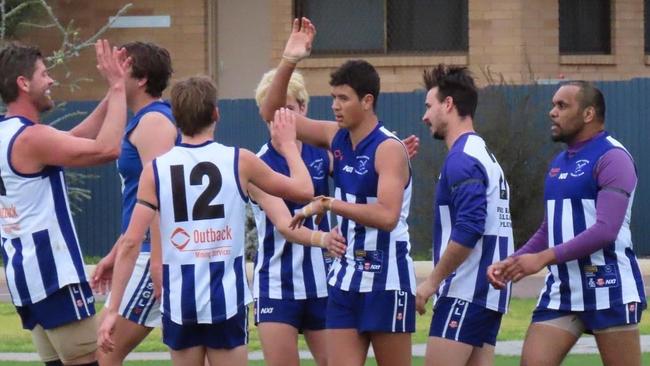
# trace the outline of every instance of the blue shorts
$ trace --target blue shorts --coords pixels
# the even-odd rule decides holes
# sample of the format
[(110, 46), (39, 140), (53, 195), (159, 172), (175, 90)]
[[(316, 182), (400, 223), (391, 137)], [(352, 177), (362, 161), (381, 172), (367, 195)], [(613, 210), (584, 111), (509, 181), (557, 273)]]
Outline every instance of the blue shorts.
[(485, 344), (495, 345), (503, 314), (463, 300), (447, 297), (441, 297), (436, 302), (430, 328), (429, 336), (443, 338), (456, 341), (477, 347), (481, 347)]
[(15, 306), (21, 320), (24, 329), (32, 330), (36, 325), (40, 325), (45, 329), (52, 329), (66, 324), (93, 316), (95, 314), (94, 299), (89, 283), (85, 282), (80, 284), (72, 284), (65, 286), (38, 302), (22, 306)]
[(325, 329), (326, 321), (327, 297), (317, 298), (299, 300), (287, 300), (264, 298), (255, 299), (254, 306), (255, 324), (270, 322), (282, 323), (290, 325), (296, 328), (302, 333), (303, 330), (320, 330)]
[(641, 303), (633, 303), (617, 305), (607, 309), (588, 311), (569, 311), (541, 308), (536, 308), (533, 313), (532, 318), (532, 323), (546, 321), (565, 316), (576, 316), (583, 324), (586, 332), (588, 333), (613, 327), (634, 324), (638, 324), (641, 320), (641, 316), (644, 309)]
[(162, 320), (163, 343), (175, 351), (198, 346), (202, 346), (213, 349), (232, 349), (248, 343), (248, 306), (244, 305), (240, 309), (236, 315), (222, 322), (214, 324), (192, 324), (180, 325), (172, 321), (163, 313)]
[(326, 327), (330, 329), (355, 329), (359, 332), (415, 333), (415, 296), (408, 292), (398, 290), (376, 291), (364, 293), (349, 291), (344, 291), (338, 288), (330, 286), (327, 306)]

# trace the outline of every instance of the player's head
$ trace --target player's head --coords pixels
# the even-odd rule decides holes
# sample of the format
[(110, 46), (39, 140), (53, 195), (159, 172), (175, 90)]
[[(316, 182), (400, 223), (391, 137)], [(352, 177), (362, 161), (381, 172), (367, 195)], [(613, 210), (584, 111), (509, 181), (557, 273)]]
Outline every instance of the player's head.
[(34, 105), (39, 112), (44, 112), (51, 109), (54, 105), (50, 95), (50, 87), (54, 84), (54, 80), (50, 76), (44, 62), (42, 54), (38, 48), (17, 43), (10, 43), (0, 51), (0, 95), (5, 104), (10, 104), (14, 102), (23, 95), (28, 98), (29, 102)]
[(581, 137), (586, 137), (590, 136), (595, 132), (602, 130), (605, 119), (605, 101), (602, 92), (591, 83), (584, 81), (569, 81), (561, 85), (554, 95), (552, 101), (552, 108), (549, 113), (552, 122), (551, 131), (551, 137), (553, 141), (570, 143)]
[(155, 44), (136, 41), (125, 44), (121, 46), (126, 49), (127, 54), (131, 59), (129, 78), (127, 78), (127, 98), (131, 98), (136, 91), (140, 89), (152, 97), (157, 98), (161, 97), (163, 92), (167, 87), (173, 71), (169, 52), (165, 49)]
[(424, 71), (423, 78), (427, 93), (425, 103), (426, 109), (422, 119), (429, 128), (434, 138), (442, 139), (446, 137), (450, 123), (461, 123), (468, 118), (473, 119), (477, 105), (478, 97), (477, 88), (469, 70), (465, 67), (448, 66), (441, 64), (429, 70)]
[(380, 89), (380, 79), (378, 74), (374, 67), (369, 63), (363, 60), (349, 60), (342, 65), (330, 75), (330, 86), (332, 86), (332, 95), (333, 99), (332, 108), (338, 123), (343, 127), (347, 127), (363, 119), (366, 114), (373, 114), (376, 107)]
[(212, 126), (219, 119), (217, 104), (217, 88), (213, 81), (207, 76), (195, 76), (177, 82), (172, 88), (171, 95), (171, 100), (172, 110), (176, 123), (182, 134), (190, 137), (202, 132), (207, 128)]
[[(292, 74), (288, 84), (285, 107), (306, 116), (309, 100), (309, 95), (306, 89), (305, 81), (301, 73), (295, 70)], [(260, 106), (267, 96), (268, 90), (277, 71), (277, 69), (272, 69), (264, 74), (257, 87), (255, 93), (256, 102), (258, 107)]]

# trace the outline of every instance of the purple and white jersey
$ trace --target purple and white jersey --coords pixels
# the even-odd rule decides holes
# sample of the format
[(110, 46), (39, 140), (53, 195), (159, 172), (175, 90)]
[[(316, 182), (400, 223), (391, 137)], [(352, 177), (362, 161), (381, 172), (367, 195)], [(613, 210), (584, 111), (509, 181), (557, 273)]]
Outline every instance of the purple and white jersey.
[(56, 166), (47, 166), (40, 172), (32, 174), (22, 174), (16, 171), (11, 163), (11, 149), (16, 138), (27, 128), (35, 124), (24, 117), (11, 117), (0, 121), (0, 229), (3, 259), (8, 287), (14, 304), (20, 306), (36, 303), (69, 284), (78, 284), (87, 282), (82, 254), (78, 242), (69, 207), (63, 169)]
[[(297, 244), (288, 242), (267, 216), (264, 210), (255, 202), (251, 201), (258, 235), (258, 247), (254, 270), (253, 293), (254, 298), (288, 299), (295, 300), (323, 297), (328, 296), (327, 285), (327, 274), (332, 260), (325, 249)], [(329, 163), (329, 157), (327, 151), (307, 144), (302, 144), (301, 157), (309, 171), (314, 188), (315, 196), (322, 195), (329, 195), (328, 181)], [(275, 171), (288, 176), (290, 172), (284, 157), (269, 142), (260, 149), (257, 155), (270, 167)], [(305, 205), (285, 200), (284, 202), (292, 215)], [(329, 232), (329, 220), (327, 214), (315, 229)], [(308, 218), (303, 225), (312, 230), (315, 226), (312, 218)]]
[[(337, 221), (342, 235), (346, 238), (347, 248), (345, 255), (334, 260), (329, 276), (329, 284), (345, 291), (364, 292), (392, 290), (401, 290), (415, 294), (416, 285), (413, 261), (409, 254), (411, 248), (408, 230), (407, 218), (409, 213), (412, 184), (412, 176), (404, 188), (401, 211), (397, 226), (390, 232), (362, 225), (342, 216), (337, 216)], [(331, 142), (334, 164), (333, 170), (336, 199), (348, 202), (364, 204), (377, 202), (378, 175), (375, 169), (375, 154), (379, 145), (387, 139), (399, 139), (379, 123), (353, 150), (349, 132), (345, 129), (340, 129)]]
[[(624, 220), (616, 238), (610, 245), (588, 256), (556, 265), (548, 266), (550, 272), (546, 278), (546, 286), (542, 289), (537, 307), (570, 311), (589, 311), (609, 308), (613, 306), (635, 302), (645, 303), (645, 296), (640, 271), (633, 248), (630, 229), (631, 213), (634, 191), (632, 191)], [(548, 228), (548, 248), (562, 245), (596, 223), (596, 199), (600, 188), (595, 173), (595, 168), (600, 158), (608, 151), (616, 148), (626, 150), (621, 143), (605, 133), (588, 143), (573, 155), (563, 151), (555, 158), (547, 175), (544, 194)]]
[(162, 314), (176, 324), (214, 324), (235, 316), (240, 308), (252, 301), (245, 274), (244, 244), (245, 240), (245, 208), (248, 198), (240, 188), (238, 164), (239, 149), (209, 141), (200, 145), (180, 144), (154, 160), (153, 165), (160, 212), (160, 224), (163, 271)]
[(488, 283), (486, 274), (488, 266), (509, 256), (514, 250), (513, 234), (510, 217), (509, 199), (510, 195), (509, 188), (501, 167), (495, 157), (488, 149), (483, 139), (475, 133), (468, 133), (459, 137), (451, 148), (444, 163), (436, 189), (433, 254), (434, 266), (439, 262), (450, 240), (472, 249), (468, 258), (450, 275), (441, 284), (438, 293), (441, 297), (449, 297), (464, 300), (489, 309), (503, 313), (507, 311), (511, 288), (509, 284), (504, 290), (496, 290)]

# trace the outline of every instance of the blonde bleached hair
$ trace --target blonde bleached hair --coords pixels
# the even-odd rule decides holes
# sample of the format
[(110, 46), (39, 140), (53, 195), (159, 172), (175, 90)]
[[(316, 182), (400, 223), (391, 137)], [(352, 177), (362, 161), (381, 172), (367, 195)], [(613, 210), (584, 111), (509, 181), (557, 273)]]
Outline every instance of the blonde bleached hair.
[[(309, 102), (309, 95), (306, 88), (304, 77), (298, 71), (294, 71), (290, 79), (287, 90), (287, 96), (293, 97), (302, 106), (307, 107)], [(273, 69), (264, 74), (255, 91), (255, 99), (258, 107), (260, 106), (267, 95), (268, 90), (275, 75), (277, 70)]]

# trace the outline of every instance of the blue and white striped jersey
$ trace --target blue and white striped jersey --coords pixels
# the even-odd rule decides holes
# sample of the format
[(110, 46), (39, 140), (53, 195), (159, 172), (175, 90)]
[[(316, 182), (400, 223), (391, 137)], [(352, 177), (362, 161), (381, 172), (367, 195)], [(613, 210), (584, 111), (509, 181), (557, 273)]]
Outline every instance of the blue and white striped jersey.
[[(414, 267), (410, 252), (411, 247), (409, 237), (407, 219), (409, 212), (413, 177), (409, 177), (408, 185), (404, 188), (401, 213), (396, 227), (390, 232), (364, 226), (344, 217), (337, 216), (340, 232), (347, 240), (347, 248), (345, 256), (335, 260), (330, 271), (328, 283), (345, 291), (364, 292), (392, 290), (402, 290), (414, 294), (416, 289)], [(379, 145), (387, 139), (398, 139), (380, 123), (353, 149), (349, 133), (346, 129), (339, 129), (331, 143), (334, 160), (333, 172), (335, 185), (335, 195), (336, 199), (348, 202), (364, 204), (377, 202), (378, 175), (375, 169), (375, 154)]]
[[(121, 233), (125, 232), (128, 226), (135, 204), (138, 185), (143, 166), (141, 158), (137, 149), (129, 140), (130, 135), (137, 126), (144, 115), (151, 112), (156, 112), (164, 115), (173, 125), (174, 121), (170, 105), (162, 101), (154, 101), (141, 109), (127, 123), (122, 141), (120, 155), (117, 161), (117, 166), (122, 182), (122, 210)], [(143, 252), (148, 252), (150, 249), (150, 239), (148, 234), (141, 246)]]
[(245, 274), (244, 244), (245, 240), (245, 206), (248, 199), (240, 187), (238, 165), (239, 149), (209, 141), (199, 145), (180, 144), (154, 160), (153, 164), (160, 210), (160, 225), (162, 249), (163, 277), (162, 314), (177, 324), (214, 324), (234, 316), (242, 306), (252, 301)]
[[(630, 228), (631, 214), (634, 192), (631, 192), (627, 213), (615, 241), (608, 246), (586, 257), (555, 265), (548, 266), (550, 271), (546, 279), (546, 285), (541, 291), (538, 306), (542, 308), (576, 311), (589, 311), (609, 308), (613, 306), (635, 302), (646, 303), (642, 278), (633, 247)], [(595, 173), (595, 168), (599, 159), (609, 150), (614, 148), (625, 149), (621, 143), (605, 133), (589, 142), (572, 157), (565, 150), (555, 158), (547, 175), (545, 187), (545, 202), (548, 225), (548, 246), (552, 247), (563, 244), (596, 223), (596, 200), (599, 189)]]
[(11, 117), (0, 122), (0, 214), (2, 250), (8, 287), (14, 304), (20, 306), (36, 303), (68, 284), (87, 283), (82, 254), (78, 242), (69, 207), (63, 168), (50, 165), (37, 174), (22, 174), (17, 172), (11, 164), (11, 149), (17, 136), (35, 123), (23, 117)]
[[(258, 235), (258, 248), (254, 271), (253, 294), (254, 298), (290, 299), (295, 300), (327, 296), (327, 274), (332, 260), (324, 249), (296, 244), (287, 241), (272, 223), (260, 206), (252, 202)], [(328, 181), (329, 165), (329, 157), (327, 151), (306, 144), (302, 144), (301, 156), (310, 173), (316, 196), (321, 195), (329, 195)], [(258, 151), (258, 156), (275, 171), (289, 176), (289, 169), (284, 157), (275, 150), (269, 141)], [(305, 205), (284, 200), (292, 215)], [(326, 215), (316, 229), (329, 232), (329, 221)], [(304, 224), (308, 228), (314, 228), (313, 218), (309, 218)]]
[[(433, 255), (434, 265), (438, 263), (451, 239), (473, 248), (471, 254), (441, 285), (438, 292), (440, 296), (458, 298), (495, 311), (506, 313), (510, 296), (510, 283), (505, 290), (496, 290), (488, 283), (486, 275), (488, 265), (504, 259), (513, 253), (514, 246), (509, 207), (509, 188), (501, 167), (480, 136), (473, 133), (468, 133), (459, 137), (450, 150), (444, 163), (436, 190)], [(467, 232), (477, 233), (468, 245), (457, 238), (467, 237)], [(483, 227), (467, 227), (483, 221)]]

